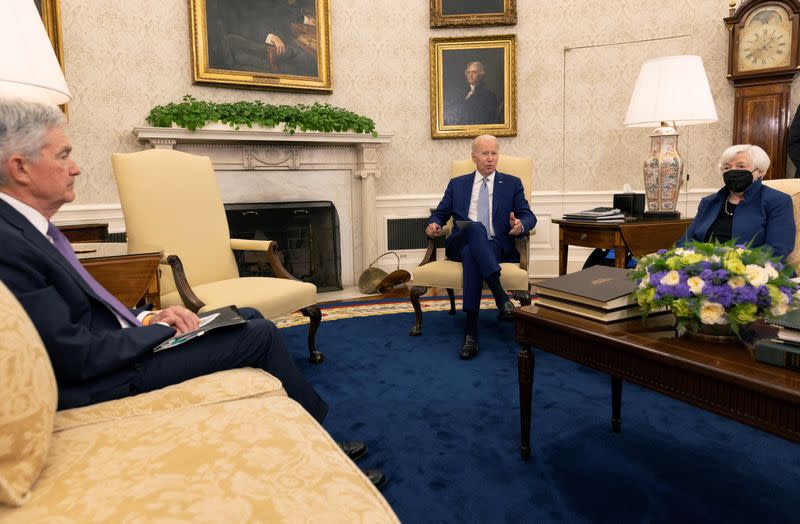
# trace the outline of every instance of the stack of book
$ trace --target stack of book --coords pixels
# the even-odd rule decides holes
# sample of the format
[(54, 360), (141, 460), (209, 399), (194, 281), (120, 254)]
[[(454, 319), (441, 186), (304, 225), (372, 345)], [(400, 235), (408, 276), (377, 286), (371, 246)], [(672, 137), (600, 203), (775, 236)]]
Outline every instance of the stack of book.
[(563, 215), (563, 218), (569, 220), (581, 220), (598, 222), (619, 221), (623, 221), (625, 217), (623, 213), (618, 208), (600, 207), (574, 213), (567, 213)]
[(629, 278), (629, 270), (620, 268), (599, 265), (534, 284), (537, 296), (536, 305), (563, 311), (606, 323), (641, 316), (642, 312), (631, 295), (638, 285)]
[(755, 340), (754, 349), (754, 356), (757, 361), (786, 368), (800, 371), (800, 310), (795, 310), (766, 321), (779, 328), (776, 338)]

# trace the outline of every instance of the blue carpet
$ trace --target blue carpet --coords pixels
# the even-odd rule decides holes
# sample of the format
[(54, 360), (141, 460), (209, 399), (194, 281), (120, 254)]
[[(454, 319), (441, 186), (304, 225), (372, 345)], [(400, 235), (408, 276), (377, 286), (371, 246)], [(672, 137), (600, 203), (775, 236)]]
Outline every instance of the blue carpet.
[(481, 314), (481, 352), (473, 361), (459, 361), (456, 350), (462, 339), (463, 315), (451, 317), (444, 312), (426, 312), (422, 337), (408, 337), (414, 314), (376, 316), (323, 323), (318, 334), (319, 347), (327, 356), (322, 366), (307, 364), (305, 348), (306, 326), (282, 329), (301, 368), (332, 408), (324, 425), (335, 439), (365, 439), (371, 450), (360, 466), (383, 468), (391, 479), (383, 493), (402, 522), (616, 522), (796, 522), (800, 487), (800, 446), (628, 383), (623, 384), (622, 434), (610, 432), (610, 379), (603, 374), (536, 350), (531, 462), (523, 463), (519, 454), (519, 424), (516, 352), (512, 324), (495, 322), (493, 310)]

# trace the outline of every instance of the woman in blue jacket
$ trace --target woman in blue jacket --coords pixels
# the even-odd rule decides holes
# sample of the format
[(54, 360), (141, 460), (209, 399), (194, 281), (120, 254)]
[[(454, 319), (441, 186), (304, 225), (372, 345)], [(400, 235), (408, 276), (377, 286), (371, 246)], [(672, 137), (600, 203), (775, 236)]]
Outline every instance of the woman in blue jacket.
[(795, 221), (791, 197), (783, 192), (763, 185), (761, 180), (770, 165), (770, 159), (763, 149), (755, 145), (744, 144), (728, 147), (720, 158), (719, 167), (725, 186), (717, 192), (703, 198), (699, 204), (697, 213), (679, 244), (688, 240), (707, 241), (716, 240), (722, 242), (735, 238), (737, 242), (754, 246), (768, 245), (776, 255), (784, 259), (793, 251), (795, 242)]

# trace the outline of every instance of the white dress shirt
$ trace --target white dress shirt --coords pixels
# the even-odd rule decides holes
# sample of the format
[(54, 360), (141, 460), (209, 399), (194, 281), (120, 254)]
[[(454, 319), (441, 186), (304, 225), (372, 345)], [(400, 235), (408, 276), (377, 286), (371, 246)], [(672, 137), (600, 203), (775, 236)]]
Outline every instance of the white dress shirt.
[[(480, 190), (484, 177), (476, 170), (474, 175), (474, 179), (470, 203), (468, 217), (471, 221), (479, 221), (478, 214), (478, 200)], [(489, 205), (489, 213), (490, 221), (488, 233), (490, 237), (495, 237), (491, 218), (493, 209), (493, 190), (494, 180), (496, 172), (494, 172), (487, 177), (487, 185)]]

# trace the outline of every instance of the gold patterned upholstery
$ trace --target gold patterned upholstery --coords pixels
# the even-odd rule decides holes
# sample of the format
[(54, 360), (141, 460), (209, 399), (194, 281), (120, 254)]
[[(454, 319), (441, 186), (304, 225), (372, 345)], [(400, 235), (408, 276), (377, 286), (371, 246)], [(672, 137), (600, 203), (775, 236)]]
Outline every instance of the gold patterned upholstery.
[[(412, 337), (421, 334), (422, 319), (419, 298), (430, 287), (443, 288), (447, 289), (451, 305), (450, 313), (455, 315), (455, 302), (453, 290), (460, 289), (463, 284), (462, 263), (448, 260), (436, 260), (435, 240), (428, 238), (428, 247), (422, 262), (413, 272), (410, 298), (416, 314), (416, 322), (410, 333)], [(517, 240), (517, 247), (520, 252), (520, 263), (501, 263), (500, 281), (503, 287), (524, 304), (530, 304), (530, 282), (528, 269), (529, 251), (528, 234)], [(522, 181), (526, 198), (530, 198), (532, 186), (532, 157), (514, 157), (500, 154), (497, 171), (515, 176)], [(452, 178), (475, 171), (475, 165), (471, 159), (452, 161), (450, 174)], [(452, 218), (442, 230), (442, 234), (448, 234), (452, 225)]]
[[(299, 281), (287, 273), (274, 255), (275, 243), (267, 240), (231, 239), (224, 207), (210, 158), (167, 149), (153, 149), (127, 154), (112, 154), (112, 164), (125, 221), (128, 243), (133, 247), (156, 247), (164, 250), (164, 263), (160, 280), (162, 306), (183, 305), (194, 311), (206, 311), (232, 304), (256, 308), (269, 320), (299, 310), (311, 318), (309, 348), (312, 361), (319, 362), (323, 356), (315, 349), (315, 334), (321, 320), (321, 312), (316, 305), (317, 291), (313, 284)], [(278, 277), (240, 277), (233, 250), (263, 252)]]
[(0, 523), (56, 522), (66, 524), (93, 522), (266, 522), (399, 523), (385, 499), (325, 431), (300, 405), (287, 397), (279, 380), (264, 371), (248, 368), (223, 371), (136, 396), (56, 413), (56, 384), (50, 362), (32, 323), (11, 293), (0, 282), (0, 506)]
[(57, 392), (54, 372), (42, 342), (32, 323), (19, 303), (4, 284), (0, 282), (0, 469), (0, 504), (19, 506), (30, 498), (32, 486), (45, 464), (50, 443), (57, 400)]
[(797, 270), (800, 269), (800, 179), (776, 179), (772, 180), (764, 180), (763, 184), (772, 188), (783, 192), (791, 196), (793, 205), (794, 217), (796, 226), (795, 247), (793, 251), (786, 258), (787, 263)]

